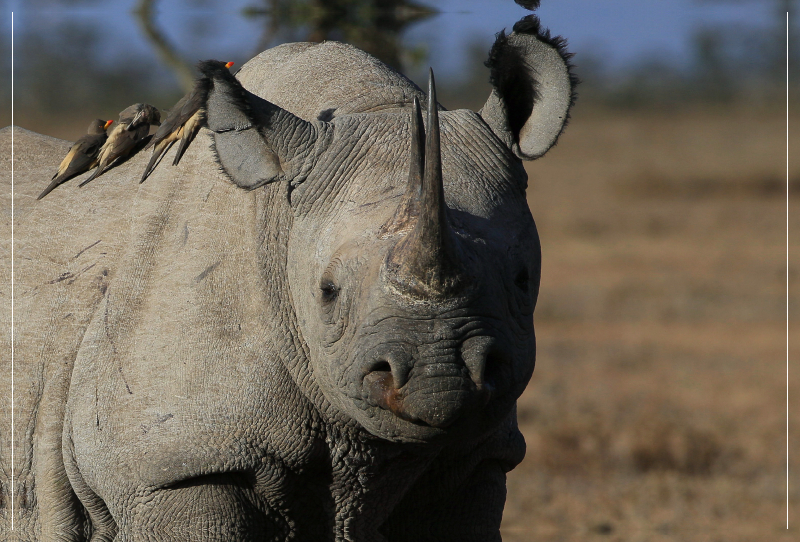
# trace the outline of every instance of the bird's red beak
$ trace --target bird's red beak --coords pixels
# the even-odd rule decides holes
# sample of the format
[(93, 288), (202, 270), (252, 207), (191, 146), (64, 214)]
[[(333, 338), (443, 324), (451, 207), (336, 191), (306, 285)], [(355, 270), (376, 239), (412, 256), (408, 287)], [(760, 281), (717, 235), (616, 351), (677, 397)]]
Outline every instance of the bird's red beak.
[(113, 122), (113, 120), (107, 120), (103, 128), (105, 131)]
[(232, 62), (227, 62), (225, 65), (225, 67), (229, 69), (231, 67), (234, 65), (234, 62), (230, 61)]

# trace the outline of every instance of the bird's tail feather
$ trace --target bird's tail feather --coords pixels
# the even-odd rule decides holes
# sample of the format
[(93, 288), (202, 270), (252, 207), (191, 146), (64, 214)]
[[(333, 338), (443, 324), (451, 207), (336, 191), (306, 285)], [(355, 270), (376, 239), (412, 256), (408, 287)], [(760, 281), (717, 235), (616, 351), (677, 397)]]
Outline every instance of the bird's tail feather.
[(185, 137), (181, 139), (181, 140), (172, 164), (174, 166), (178, 165), (183, 155), (194, 138), (196, 136), (197, 130), (192, 130), (192, 132), (188, 134), (185, 134)]
[(159, 145), (156, 146), (150, 159), (140, 180), (140, 184), (144, 182), (146, 179), (160, 162), (160, 158), (162, 158), (171, 147), (174, 143), (174, 141), (170, 141), (163, 146)]
[(97, 177), (102, 174), (105, 168), (103, 167), (98, 167), (89, 177), (78, 185), (79, 187), (83, 187)]
[(59, 177), (58, 178), (54, 177), (52, 181), (37, 198), (37, 200), (40, 200), (47, 195), (58, 186), (66, 179)]

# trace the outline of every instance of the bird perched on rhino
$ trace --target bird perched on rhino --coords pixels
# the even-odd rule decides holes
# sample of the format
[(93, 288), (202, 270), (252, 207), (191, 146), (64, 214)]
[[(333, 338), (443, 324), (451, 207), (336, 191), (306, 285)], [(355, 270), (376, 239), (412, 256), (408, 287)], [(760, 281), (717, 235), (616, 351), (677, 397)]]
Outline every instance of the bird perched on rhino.
[(153, 154), (139, 182), (143, 183), (155, 167), (160, 157), (169, 150), (176, 141), (181, 140), (172, 165), (177, 165), (189, 145), (205, 122), (205, 103), (214, 82), (205, 74), (210, 69), (230, 68), (235, 62), (224, 62), (213, 60), (208, 60), (197, 63), (202, 75), (196, 80), (194, 88), (177, 102), (145, 148), (145, 150), (153, 147)]
[(150, 125), (160, 125), (160, 113), (158, 109), (148, 104), (137, 103), (120, 112), (118, 124), (109, 135), (107, 140), (100, 150), (97, 170), (87, 179), (78, 185), (82, 187), (100, 175), (118, 159), (125, 158), (136, 150), (137, 145), (148, 135)]
[(53, 176), (49, 185), (37, 198), (38, 200), (43, 198), (59, 185), (76, 176), (89, 170), (97, 165), (99, 152), (108, 137), (107, 130), (114, 120), (105, 121), (96, 118), (88, 127), (87, 134), (78, 139), (72, 146)]

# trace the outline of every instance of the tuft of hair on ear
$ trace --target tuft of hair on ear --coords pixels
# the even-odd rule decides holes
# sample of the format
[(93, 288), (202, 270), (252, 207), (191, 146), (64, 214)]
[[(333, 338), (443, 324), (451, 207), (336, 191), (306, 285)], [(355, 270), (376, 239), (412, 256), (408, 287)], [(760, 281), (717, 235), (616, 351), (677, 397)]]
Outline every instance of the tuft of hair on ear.
[(490, 82), (507, 109), (506, 113), (514, 111), (514, 115), (506, 115), (511, 132), (516, 136), (532, 112), (533, 103), (539, 99), (538, 83), (533, 77), (530, 67), (519, 49), (510, 43), (504, 29), (498, 33), (485, 64), (490, 70)]
[(516, 3), (522, 7), (531, 11), (538, 9), (540, 5), (540, 0), (515, 0)]
[[(520, 48), (511, 44), (504, 29), (496, 35), (496, 40), (491, 49), (485, 65), (490, 69), (490, 82), (500, 98), (504, 101), (509, 111), (515, 111), (516, 115), (508, 115), (509, 128), (517, 135), (530, 115), (534, 104), (540, 97), (538, 90), (539, 83), (533, 76), (534, 69), (528, 64)], [(513, 33), (530, 35), (556, 49), (567, 67), (571, 89), (569, 108), (574, 105), (577, 96), (576, 87), (581, 82), (574, 72), (571, 60), (574, 54), (567, 51), (567, 40), (560, 36), (552, 36), (549, 29), (543, 28), (537, 15), (529, 14), (513, 25)], [(569, 109), (564, 123), (564, 128), (570, 119)], [(520, 0), (538, 6), (538, 0), (530, 2)]]

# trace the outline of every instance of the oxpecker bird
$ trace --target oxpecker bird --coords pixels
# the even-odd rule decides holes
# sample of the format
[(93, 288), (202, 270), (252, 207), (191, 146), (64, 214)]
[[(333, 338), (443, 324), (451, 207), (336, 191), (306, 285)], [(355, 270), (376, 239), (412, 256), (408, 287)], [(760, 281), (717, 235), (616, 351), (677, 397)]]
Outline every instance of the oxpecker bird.
[(176, 141), (181, 140), (172, 165), (177, 165), (189, 145), (205, 122), (205, 103), (214, 82), (205, 73), (210, 68), (229, 68), (235, 63), (231, 62), (224, 63), (213, 59), (198, 63), (198, 67), (203, 74), (196, 81), (192, 91), (180, 99), (170, 111), (166, 119), (161, 125), (145, 148), (154, 147), (152, 156), (139, 182), (143, 183), (155, 167), (160, 157), (169, 150)]
[(72, 146), (55, 173), (49, 186), (38, 196), (37, 200), (41, 199), (48, 194), (59, 185), (76, 176), (89, 170), (97, 165), (99, 152), (108, 137), (106, 130), (112, 124), (113, 120), (104, 121), (96, 118), (88, 127), (87, 134), (78, 139)]
[(148, 104), (137, 103), (123, 110), (119, 116), (119, 122), (109, 135), (107, 140), (100, 150), (98, 169), (78, 186), (82, 187), (104, 172), (115, 160), (125, 158), (135, 149), (142, 139), (148, 135), (150, 125), (160, 125), (160, 114), (157, 108)]

